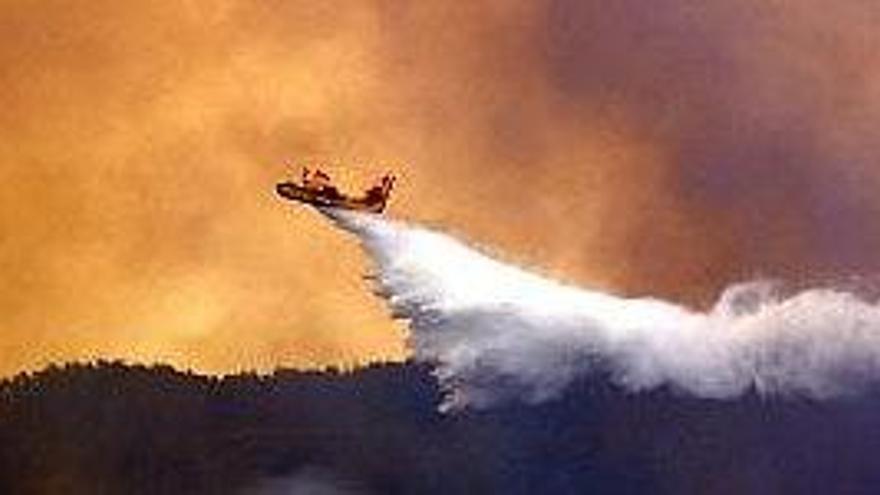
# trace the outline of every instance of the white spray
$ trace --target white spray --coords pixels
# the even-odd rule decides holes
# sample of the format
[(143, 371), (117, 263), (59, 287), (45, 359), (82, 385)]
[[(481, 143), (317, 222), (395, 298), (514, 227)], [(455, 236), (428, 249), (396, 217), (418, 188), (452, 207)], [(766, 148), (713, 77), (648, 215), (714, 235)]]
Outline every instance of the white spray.
[(664, 386), (705, 397), (726, 398), (753, 389), (761, 393), (802, 394), (818, 399), (857, 391), (880, 380), (880, 306), (843, 291), (827, 289), (806, 290), (783, 298), (769, 283), (738, 284), (727, 289), (710, 312), (698, 312), (658, 299), (630, 299), (565, 285), (497, 261), (444, 234), (371, 215), (327, 209), (324, 213), (345, 229), (357, 235), (376, 265), (377, 292), (386, 299), (395, 317), (409, 320), (411, 346), (415, 360), (430, 362), (448, 397), (443, 408), (484, 407), (507, 399), (534, 403), (556, 397), (575, 379), (594, 372), (608, 373), (616, 383), (633, 392)]

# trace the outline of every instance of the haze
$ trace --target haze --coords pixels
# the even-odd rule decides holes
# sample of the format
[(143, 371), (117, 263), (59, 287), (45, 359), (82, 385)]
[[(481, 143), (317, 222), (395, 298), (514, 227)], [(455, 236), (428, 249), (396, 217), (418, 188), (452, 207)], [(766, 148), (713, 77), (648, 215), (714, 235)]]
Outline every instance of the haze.
[(403, 329), (393, 324), (360, 277), (367, 267), (357, 247), (310, 211), (283, 203), (272, 195), (272, 184), (287, 173), (284, 162), (322, 164), (347, 187), (359, 187), (389, 169), (401, 176), (388, 214), (434, 224), (548, 275), (627, 295), (656, 295), (698, 307), (707, 305), (729, 283), (763, 276), (799, 281), (875, 275), (880, 241), (876, 128), (880, 128), (880, 9), (872, 2), (856, 0), (832, 7), (817, 1), (684, 1), (483, 1), (442, 4), (364, 1), (335, 6), (311, 1), (264, 2), (13, 2), (0, 5), (0, 178), (0, 264), (6, 277), (0, 295), (0, 373), (8, 374), (58, 361), (104, 358), (165, 362), (210, 373), (404, 359)]

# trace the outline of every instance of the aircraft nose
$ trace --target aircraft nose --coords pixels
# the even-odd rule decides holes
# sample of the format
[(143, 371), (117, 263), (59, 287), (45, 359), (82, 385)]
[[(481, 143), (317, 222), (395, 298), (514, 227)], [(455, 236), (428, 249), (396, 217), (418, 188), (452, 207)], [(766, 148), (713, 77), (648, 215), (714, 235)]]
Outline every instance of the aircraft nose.
[(280, 196), (284, 198), (290, 198), (293, 190), (293, 184), (289, 182), (279, 182), (275, 187), (276, 193)]

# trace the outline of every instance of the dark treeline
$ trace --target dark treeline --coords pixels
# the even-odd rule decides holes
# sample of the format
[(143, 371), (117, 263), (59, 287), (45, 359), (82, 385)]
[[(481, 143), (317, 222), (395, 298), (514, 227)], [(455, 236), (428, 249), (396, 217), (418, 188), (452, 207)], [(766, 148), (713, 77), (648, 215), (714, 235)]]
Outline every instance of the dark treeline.
[(877, 493), (880, 488), (880, 403), (877, 395), (829, 402), (747, 396), (736, 401), (713, 401), (683, 397), (667, 391), (628, 395), (599, 380), (580, 382), (561, 399), (536, 406), (516, 405), (444, 415), (435, 410), (441, 397), (428, 368), (413, 364), (372, 366), (353, 373), (280, 371), (270, 376), (243, 374), (219, 379), (178, 372), (169, 367), (143, 367), (104, 362), (92, 365), (68, 365), (8, 379), (0, 387), (0, 494), (203, 494), (348, 493), (370, 494), (597, 493)]

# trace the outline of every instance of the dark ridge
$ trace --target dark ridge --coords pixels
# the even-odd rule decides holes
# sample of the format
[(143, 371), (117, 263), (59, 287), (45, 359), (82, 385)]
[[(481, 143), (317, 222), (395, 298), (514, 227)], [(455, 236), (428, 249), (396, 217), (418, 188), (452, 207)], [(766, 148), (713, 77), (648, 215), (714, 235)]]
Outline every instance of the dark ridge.
[(306, 493), (318, 483), (328, 493), (419, 494), (487, 493), (521, 494), (640, 493), (876, 493), (880, 487), (880, 395), (829, 402), (764, 398), (751, 394), (733, 402), (686, 398), (667, 390), (627, 395), (599, 378), (578, 383), (561, 399), (539, 405), (510, 404), (491, 410), (442, 415), (435, 410), (441, 396), (428, 367), (411, 363), (374, 365), (351, 373), (282, 370), (270, 375), (242, 374), (219, 378), (180, 372), (166, 366), (147, 367), (113, 362), (52, 366), (0, 382), (0, 494), (191, 494)]

